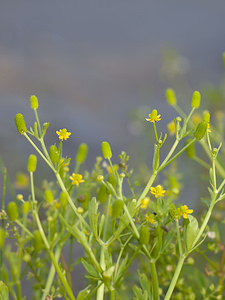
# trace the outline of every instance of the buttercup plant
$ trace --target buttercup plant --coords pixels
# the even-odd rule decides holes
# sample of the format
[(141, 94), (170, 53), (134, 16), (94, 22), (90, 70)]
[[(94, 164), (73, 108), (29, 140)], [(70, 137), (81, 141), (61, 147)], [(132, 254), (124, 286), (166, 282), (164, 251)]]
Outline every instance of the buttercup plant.
[[(105, 141), (101, 143), (103, 157), (97, 157), (93, 170), (87, 172), (83, 167), (89, 149), (85, 143), (81, 144), (75, 156), (75, 166), (71, 164), (71, 159), (63, 156), (63, 143), (74, 136), (66, 128), (56, 130), (56, 143), (47, 147), (44, 139), (49, 123), (41, 125), (37, 111), (39, 106), (37, 96), (31, 96), (30, 101), (36, 120), (28, 130), (22, 114), (16, 114), (15, 121), (18, 132), (30, 142), (39, 157), (32, 153), (28, 159), (27, 171), (30, 178), (30, 193), (29, 197), (19, 194), (16, 201), (11, 201), (5, 208), (5, 192), (7, 177), (6, 170), (4, 174), (4, 183), (1, 217), (2, 223), (0, 234), (0, 298), (4, 300), (11, 298), (20, 300), (26, 298), (22, 289), (22, 279), (29, 280), (32, 284), (33, 294), (32, 298), (42, 300), (59, 298), (75, 300), (90, 299), (136, 299), (140, 300), (179, 299), (224, 299), (224, 267), (225, 253), (217, 223), (211, 224), (216, 204), (225, 209), (224, 201), (225, 169), (223, 158), (222, 144), (213, 146), (219, 131), (216, 124), (210, 127), (210, 113), (205, 111), (197, 125), (194, 120), (195, 111), (200, 108), (201, 96), (197, 90), (193, 93), (188, 116), (180, 107), (173, 89), (167, 89), (166, 94), (168, 103), (178, 112), (179, 116), (173, 120), (169, 128), (170, 134), (175, 136), (175, 140), (165, 157), (161, 159), (161, 148), (166, 145), (167, 134), (159, 133), (158, 124), (163, 118), (155, 108), (151, 111), (146, 119), (153, 128), (155, 137), (152, 169), (144, 183), (139, 179), (138, 185), (133, 179), (133, 171), (128, 167), (129, 156), (123, 151), (119, 156), (119, 161), (115, 164), (116, 159), (113, 155), (110, 144)], [(190, 203), (177, 203), (180, 187), (179, 178), (176, 174), (175, 163), (177, 158), (185, 153), (209, 171), (209, 199), (204, 199), (207, 209), (200, 218), (193, 209), (189, 207)], [(35, 187), (35, 174), (39, 159), (43, 159), (55, 175), (55, 181), (44, 181), (41, 191)], [(202, 279), (200, 284), (198, 270), (194, 265), (194, 252), (205, 260), (208, 265), (206, 274), (202, 273)], [(76, 269), (76, 258), (82, 264), (86, 272), (86, 281), (79, 277), (73, 278), (72, 271)], [(186, 269), (193, 268), (192, 275), (200, 285), (191, 287)], [(83, 247), (83, 255), (79, 258), (73, 256), (73, 249), (79, 244)], [(220, 263), (215, 263), (207, 251), (223, 254)], [(197, 152), (193, 146), (199, 143), (207, 157), (197, 157)], [(74, 287), (74, 282), (79, 281), (88, 284), (78, 292)], [(210, 271), (215, 276), (214, 281), (209, 283)], [(65, 248), (70, 252), (65, 258)], [(130, 189), (125, 191), (124, 183)]]

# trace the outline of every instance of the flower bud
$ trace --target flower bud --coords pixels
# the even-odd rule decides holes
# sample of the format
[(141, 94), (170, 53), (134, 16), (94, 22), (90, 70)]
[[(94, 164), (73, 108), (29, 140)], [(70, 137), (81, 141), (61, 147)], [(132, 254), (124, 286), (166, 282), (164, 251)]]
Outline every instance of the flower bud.
[(209, 111), (205, 110), (203, 113), (203, 121), (207, 122), (205, 123), (210, 123), (210, 115)]
[(81, 143), (79, 146), (76, 157), (76, 162), (80, 164), (83, 164), (85, 162), (87, 155), (88, 151), (88, 147), (86, 143)]
[(30, 203), (28, 202), (24, 202), (22, 206), (22, 210), (25, 215), (26, 215), (29, 213), (31, 206), (30, 208)]
[(204, 121), (203, 121), (199, 123), (194, 134), (194, 136), (197, 140), (201, 140), (204, 136), (206, 132), (207, 128), (207, 125), (208, 123)]
[(57, 149), (56, 145), (51, 145), (49, 149), (49, 155), (51, 160), (53, 164), (57, 163), (59, 159), (58, 149)]
[(122, 200), (117, 200), (113, 203), (112, 212), (112, 216), (113, 218), (117, 218), (121, 215), (123, 208), (124, 203), (123, 202)]
[(166, 92), (166, 97), (169, 105), (170, 104), (171, 106), (176, 105), (177, 101), (175, 93), (172, 89), (167, 89)]
[(200, 93), (198, 91), (194, 91), (193, 95), (192, 96), (192, 107), (197, 109), (200, 105), (201, 97)]
[(150, 231), (148, 226), (143, 226), (140, 231), (140, 236), (139, 240), (142, 245), (144, 244), (148, 244), (149, 243), (150, 235)]
[(16, 114), (15, 118), (15, 122), (17, 129), (20, 134), (23, 134), (27, 132), (27, 130), (24, 118), (22, 114), (21, 113), (17, 113), (19, 114)]
[(102, 150), (103, 156), (105, 159), (108, 159), (112, 157), (111, 147), (110, 146), (108, 142), (104, 141), (103, 141), (101, 145), (102, 146)]
[(31, 154), (29, 157), (27, 167), (28, 172), (35, 172), (37, 163), (37, 159), (36, 155)]
[(32, 95), (30, 98), (30, 104), (32, 109), (36, 110), (38, 107), (39, 106), (38, 99), (35, 95)]
[(9, 202), (7, 207), (8, 213), (9, 218), (13, 221), (15, 221), (18, 217), (18, 210), (17, 206), (15, 202)]
[(46, 190), (45, 193), (45, 199), (48, 203), (52, 203), (54, 200), (54, 198), (52, 192), (50, 190)]
[(68, 200), (68, 196), (66, 192), (61, 192), (59, 200), (62, 208), (65, 208), (67, 204)]
[[(194, 143), (193, 143), (187, 148), (186, 149), (186, 153), (189, 159), (190, 157), (191, 159), (195, 157), (196, 156)], [(187, 142), (187, 145), (190, 141), (189, 139)]]

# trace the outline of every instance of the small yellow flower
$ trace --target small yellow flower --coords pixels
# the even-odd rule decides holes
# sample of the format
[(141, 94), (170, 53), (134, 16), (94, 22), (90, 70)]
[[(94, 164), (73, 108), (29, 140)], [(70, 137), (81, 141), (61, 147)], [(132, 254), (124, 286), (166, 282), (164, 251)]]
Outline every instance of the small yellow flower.
[(78, 207), (77, 210), (78, 213), (81, 214), (85, 211), (84, 210), (82, 207)]
[(182, 206), (181, 205), (178, 209), (179, 212), (181, 216), (183, 216), (184, 219), (187, 219), (188, 218), (188, 214), (191, 214), (193, 211), (193, 209), (188, 209), (188, 206), (186, 205)]
[(141, 203), (140, 207), (143, 209), (145, 209), (146, 208), (148, 204), (150, 199), (148, 198), (150, 197), (146, 197), (142, 199), (141, 198)]
[(155, 218), (154, 220), (155, 216), (152, 212), (152, 214), (146, 214), (145, 219), (146, 221), (152, 224), (155, 224)]
[(171, 136), (175, 134), (175, 125), (174, 121), (171, 121), (171, 122), (167, 124), (167, 128), (169, 132), (169, 133)]
[(68, 129), (63, 128), (65, 129), (59, 129), (61, 130), (57, 131), (56, 132), (59, 137), (59, 138), (61, 141), (66, 140), (70, 137), (71, 133), (66, 130)]
[(208, 123), (207, 126), (207, 132), (210, 133), (211, 132), (210, 123)]
[(72, 182), (73, 185), (75, 185), (79, 186), (80, 183), (84, 182), (83, 178), (82, 180), (82, 175), (81, 174), (77, 174), (73, 173), (71, 177), (70, 175), (70, 178)]
[(157, 115), (157, 113), (158, 113), (156, 109), (154, 109), (151, 113), (150, 115), (149, 113), (149, 118), (146, 118), (146, 122), (147, 121), (154, 123), (155, 123), (155, 121), (157, 122), (161, 120), (161, 114)]
[(152, 187), (150, 188), (151, 194), (155, 195), (156, 198), (160, 197), (158, 196), (163, 197), (166, 192), (166, 190), (163, 190), (161, 185), (157, 185), (156, 187)]

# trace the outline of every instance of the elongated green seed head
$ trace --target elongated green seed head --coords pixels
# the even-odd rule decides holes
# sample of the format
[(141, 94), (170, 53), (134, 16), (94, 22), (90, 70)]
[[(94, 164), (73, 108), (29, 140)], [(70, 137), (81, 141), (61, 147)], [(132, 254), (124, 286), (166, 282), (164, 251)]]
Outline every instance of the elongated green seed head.
[(28, 172), (34, 172), (36, 171), (37, 159), (36, 155), (31, 154), (29, 157), (27, 167)]
[(53, 164), (57, 163), (59, 159), (58, 149), (57, 149), (56, 145), (51, 145), (49, 149), (49, 155), (51, 160)]
[(105, 159), (108, 159), (112, 157), (111, 147), (110, 146), (108, 142), (104, 141), (103, 141), (101, 145), (102, 146), (102, 150), (103, 156)]
[(198, 91), (194, 91), (193, 95), (192, 96), (192, 107), (196, 108), (197, 109), (200, 105), (201, 100), (201, 96), (199, 92)]
[[(195, 147), (193, 142), (187, 149), (186, 147), (186, 153), (188, 157), (192, 159), (193, 158), (196, 156)], [(187, 142), (188, 143), (190, 140), (187, 141)]]
[(17, 129), (20, 134), (23, 134), (27, 132), (27, 130), (24, 118), (22, 114), (21, 113), (17, 113), (19, 114), (16, 114), (15, 118), (15, 122)]
[(64, 192), (61, 192), (60, 197), (60, 203), (62, 208), (65, 208), (67, 204), (68, 200), (68, 196), (66, 192), (62, 191)]
[(31, 108), (35, 110), (36, 109), (37, 109), (39, 105), (38, 100), (38, 98), (34, 95), (33, 94), (30, 98), (30, 102)]
[(54, 199), (52, 192), (50, 190), (46, 190), (45, 193), (45, 198), (46, 202), (51, 203), (55, 200)]
[(150, 232), (149, 227), (145, 226), (141, 228), (140, 232), (140, 236), (139, 240), (142, 245), (144, 244), (148, 244), (149, 242), (150, 236)]
[(204, 122), (210, 123), (210, 115), (209, 110), (208, 112), (207, 110), (203, 112), (203, 121), (206, 121)]
[(15, 221), (18, 217), (18, 210), (17, 206), (15, 202), (9, 202), (7, 208), (9, 218), (13, 221)]
[(87, 155), (88, 151), (88, 147), (86, 143), (81, 143), (79, 146), (76, 157), (76, 162), (80, 164), (83, 164), (85, 162)]
[(170, 104), (172, 106), (176, 105), (177, 101), (176, 96), (174, 90), (173, 90), (169, 88), (169, 89), (166, 90), (166, 96), (168, 104)]
[(23, 203), (22, 208), (23, 213), (26, 215), (30, 212), (31, 208), (30, 203), (27, 201)]
[(197, 140), (201, 140), (204, 136), (206, 132), (208, 124), (207, 122), (203, 121), (199, 123), (194, 134), (194, 136)]
[(121, 215), (123, 208), (124, 205), (123, 200), (119, 200), (121, 199), (117, 200), (113, 203), (112, 212), (112, 216), (113, 218), (117, 218)]

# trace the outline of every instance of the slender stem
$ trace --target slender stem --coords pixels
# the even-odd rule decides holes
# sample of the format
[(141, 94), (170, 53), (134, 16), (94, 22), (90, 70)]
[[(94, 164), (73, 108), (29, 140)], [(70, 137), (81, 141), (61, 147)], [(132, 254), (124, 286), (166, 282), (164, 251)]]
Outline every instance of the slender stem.
[(52, 165), (40, 150), (36, 145), (25, 132), (24, 135), (26, 138), (31, 144), (39, 154), (49, 166), (54, 172), (55, 173), (56, 171), (54, 167)]
[(152, 279), (152, 291), (153, 299), (155, 300), (159, 300), (159, 296), (158, 291), (159, 291), (158, 282), (157, 272), (155, 262), (150, 262), (151, 277)]
[(182, 247), (181, 240), (181, 239), (179, 227), (179, 222), (180, 221), (176, 220), (176, 224), (177, 234), (178, 241), (179, 253), (181, 257), (183, 253)]
[(22, 228), (24, 232), (26, 232), (32, 239), (33, 235), (26, 227), (25, 227), (23, 223), (22, 223), (17, 219), (18, 220), (13, 221)]
[(142, 199), (146, 196), (149, 191), (149, 190), (153, 183), (157, 175), (157, 172), (154, 172), (151, 176), (142, 193), (139, 197), (137, 202), (137, 206), (139, 206), (141, 202)]
[(165, 296), (164, 300), (169, 300), (171, 297), (174, 289), (176, 285), (176, 283), (179, 277), (184, 261), (186, 257), (185, 255), (182, 255), (179, 260), (173, 277), (169, 287)]
[[(4, 212), (5, 208), (5, 200), (6, 188), (7, 174), (7, 170), (5, 167), (4, 172), (4, 181), (3, 185), (2, 202), (2, 209)], [(4, 237), (3, 240), (3, 244), (0, 250), (0, 280), (4, 279), (3, 278), (3, 257), (4, 241)], [(4, 235), (4, 218), (2, 218), (1, 225), (1, 229)]]
[[(41, 300), (46, 300), (46, 298), (48, 295), (52, 285), (55, 275), (55, 268), (53, 263), (52, 263), (48, 276), (48, 277), (43, 294)], [(58, 263), (61, 252), (61, 247), (57, 246), (56, 250), (55, 251), (55, 256), (54, 254), (56, 262)]]
[(168, 165), (176, 158), (187, 149), (190, 145), (196, 141), (196, 138), (195, 138), (192, 140), (187, 144), (175, 155), (168, 161), (165, 163), (163, 162), (159, 168), (158, 171), (159, 172), (163, 169)]
[(76, 300), (70, 287), (67, 281), (58, 264), (53, 253), (50, 248), (50, 246), (47, 239), (37, 212), (36, 207), (36, 203), (34, 190), (33, 173), (34, 172), (30, 172), (31, 190), (33, 205), (33, 214), (37, 224), (39, 231), (41, 235), (46, 248), (49, 254), (51, 260), (60, 279), (68, 295), (71, 300)]
[(158, 143), (159, 139), (158, 141), (158, 136), (156, 127), (155, 120), (153, 123), (154, 131), (157, 143)]
[(176, 148), (179, 142), (179, 141), (180, 140), (176, 139), (172, 147), (164, 160), (161, 164), (160, 168), (159, 169), (164, 165), (165, 165), (172, 155)]

